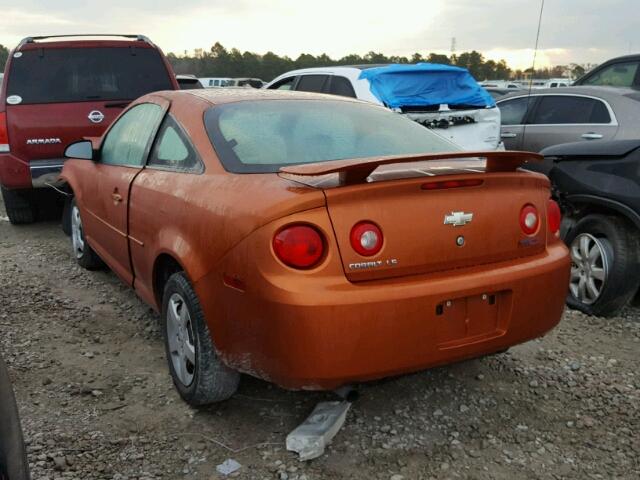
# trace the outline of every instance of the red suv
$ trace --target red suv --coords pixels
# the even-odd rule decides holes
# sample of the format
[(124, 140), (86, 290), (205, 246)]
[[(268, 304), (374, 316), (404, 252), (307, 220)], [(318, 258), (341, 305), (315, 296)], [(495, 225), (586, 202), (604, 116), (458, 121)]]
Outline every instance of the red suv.
[(8, 217), (12, 224), (32, 223), (36, 218), (39, 208), (55, 201), (55, 191), (47, 186), (54, 186), (63, 164), (63, 154), (67, 145), (84, 137), (99, 136), (131, 101), (147, 93), (163, 90), (178, 90), (179, 86), (171, 67), (161, 50), (148, 39), (140, 35), (59, 36), (57, 37), (30, 37), (23, 40), (10, 54), (5, 70), (4, 82), (0, 90), (0, 185)]

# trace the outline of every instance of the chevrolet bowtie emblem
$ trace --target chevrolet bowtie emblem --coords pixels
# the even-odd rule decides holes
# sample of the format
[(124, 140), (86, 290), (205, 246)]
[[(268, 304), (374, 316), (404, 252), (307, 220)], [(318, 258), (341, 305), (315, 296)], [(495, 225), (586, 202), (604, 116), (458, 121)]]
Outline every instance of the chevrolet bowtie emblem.
[(461, 211), (457, 212), (452, 212), (444, 216), (444, 225), (451, 225), (455, 227), (459, 226), (463, 226), (472, 221), (473, 217), (473, 213), (467, 213)]

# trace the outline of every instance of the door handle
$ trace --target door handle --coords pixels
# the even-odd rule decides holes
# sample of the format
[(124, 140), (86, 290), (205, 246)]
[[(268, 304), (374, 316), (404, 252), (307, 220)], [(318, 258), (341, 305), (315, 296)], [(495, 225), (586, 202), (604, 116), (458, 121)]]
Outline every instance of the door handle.
[(117, 189), (111, 194), (111, 196), (115, 204), (122, 202), (123, 198), (118, 192)]
[(602, 139), (603, 137), (603, 135), (592, 132), (588, 132), (581, 135), (582, 138), (585, 139), (589, 140)]
[(517, 137), (517, 133), (503, 132), (505, 133), (501, 133), (501, 138), (515, 138)]

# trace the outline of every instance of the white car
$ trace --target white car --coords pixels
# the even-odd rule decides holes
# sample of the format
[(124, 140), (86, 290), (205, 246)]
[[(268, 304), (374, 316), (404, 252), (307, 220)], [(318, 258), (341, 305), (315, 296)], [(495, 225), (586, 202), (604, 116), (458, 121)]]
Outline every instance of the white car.
[[(371, 65), (313, 68), (291, 71), (279, 76), (263, 88), (272, 89), (306, 91), (342, 95), (389, 107), (393, 110), (403, 114), (469, 151), (494, 150), (500, 146), (500, 112), (490, 95), (480, 87), (466, 70), (456, 67), (428, 64), (411, 65)], [(438, 100), (449, 98), (464, 99), (473, 90), (474, 98), (482, 100), (473, 105), (450, 101), (446, 103)], [(442, 67), (448, 80), (438, 80), (443, 77), (442, 72), (430, 71), (434, 67)], [(408, 85), (414, 94), (402, 97)], [(450, 81), (452, 74), (461, 81)]]
[(228, 77), (202, 77), (198, 79), (204, 88), (223, 87), (233, 86), (233, 79)]

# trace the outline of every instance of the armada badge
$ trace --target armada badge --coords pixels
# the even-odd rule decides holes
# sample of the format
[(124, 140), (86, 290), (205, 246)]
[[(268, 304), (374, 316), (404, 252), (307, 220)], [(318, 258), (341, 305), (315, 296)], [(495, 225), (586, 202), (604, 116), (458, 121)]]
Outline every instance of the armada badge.
[(472, 221), (473, 217), (473, 213), (466, 213), (462, 211), (452, 212), (444, 216), (444, 225), (451, 225), (455, 227), (459, 226), (463, 226)]
[(62, 142), (60, 138), (32, 138), (26, 140), (26, 144), (29, 145), (42, 145), (61, 144)]

